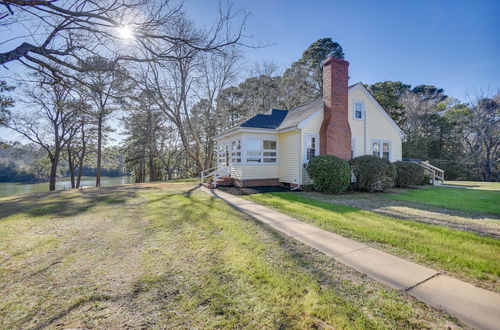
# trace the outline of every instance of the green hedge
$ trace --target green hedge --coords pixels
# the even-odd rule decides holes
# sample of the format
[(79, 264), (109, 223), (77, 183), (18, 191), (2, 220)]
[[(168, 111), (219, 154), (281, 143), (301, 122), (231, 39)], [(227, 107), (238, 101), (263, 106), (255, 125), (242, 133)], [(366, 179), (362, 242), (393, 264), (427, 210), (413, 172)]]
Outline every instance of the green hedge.
[(421, 185), (424, 180), (425, 180), (424, 171), (423, 167), (416, 163), (412, 162), (397, 161), (393, 164), (395, 168), (396, 172), (395, 184), (399, 187), (405, 187)]
[(332, 155), (319, 155), (310, 160), (306, 168), (307, 172), (314, 183), (314, 189), (320, 192), (329, 193), (342, 192), (347, 190), (351, 176), (351, 170), (347, 161)]
[(369, 192), (384, 191), (391, 187), (393, 187), (396, 174), (394, 166), (387, 160), (371, 155), (364, 155), (351, 159), (349, 163), (356, 177), (356, 182), (353, 184), (355, 189)]

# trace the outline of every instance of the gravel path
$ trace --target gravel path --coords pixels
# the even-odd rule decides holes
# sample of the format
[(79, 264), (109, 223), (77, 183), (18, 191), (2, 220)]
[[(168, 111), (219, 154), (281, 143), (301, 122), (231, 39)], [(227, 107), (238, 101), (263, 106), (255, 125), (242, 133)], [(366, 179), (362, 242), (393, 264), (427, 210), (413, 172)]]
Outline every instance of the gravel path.
[(305, 197), (327, 202), (355, 207), (361, 209), (368, 210), (380, 214), (406, 220), (410, 220), (473, 232), (498, 239), (500, 239), (500, 217), (491, 214), (481, 213), (474, 213), (456, 210), (452, 210), (434, 206), (402, 201), (393, 200), (386, 197), (382, 194), (331, 195), (325, 195), (312, 192), (304, 192), (299, 193)]

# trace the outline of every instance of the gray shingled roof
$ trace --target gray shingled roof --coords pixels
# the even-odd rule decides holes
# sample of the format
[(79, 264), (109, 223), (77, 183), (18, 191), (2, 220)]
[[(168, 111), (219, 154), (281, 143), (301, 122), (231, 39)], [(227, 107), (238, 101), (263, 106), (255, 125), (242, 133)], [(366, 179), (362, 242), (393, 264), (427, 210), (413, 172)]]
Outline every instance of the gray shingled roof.
[(315, 112), (322, 109), (324, 105), (322, 97), (317, 99), (313, 100), (298, 106), (290, 110), (285, 118), (282, 122), (277, 129), (280, 130), (289, 128), (299, 124), (302, 121)]

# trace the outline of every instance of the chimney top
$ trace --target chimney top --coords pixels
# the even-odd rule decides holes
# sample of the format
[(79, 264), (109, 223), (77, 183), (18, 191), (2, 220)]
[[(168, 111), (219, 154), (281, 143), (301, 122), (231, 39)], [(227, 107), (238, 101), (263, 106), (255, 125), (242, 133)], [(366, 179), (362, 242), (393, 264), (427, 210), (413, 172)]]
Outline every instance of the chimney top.
[(349, 62), (344, 59), (342, 59), (332, 56), (328, 57), (323, 61), (323, 66), (329, 65), (332, 61), (339, 63), (344, 63), (349, 64)]

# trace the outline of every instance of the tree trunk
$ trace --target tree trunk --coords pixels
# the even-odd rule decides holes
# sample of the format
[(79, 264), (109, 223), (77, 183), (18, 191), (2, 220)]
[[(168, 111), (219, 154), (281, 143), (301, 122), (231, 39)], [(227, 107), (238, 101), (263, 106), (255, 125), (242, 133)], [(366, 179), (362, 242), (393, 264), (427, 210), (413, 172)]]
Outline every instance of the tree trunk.
[(75, 169), (76, 167), (74, 163), (74, 158), (73, 160), (71, 146), (68, 142), (67, 146), (68, 160), (68, 165), (70, 173), (70, 177), (71, 187), (73, 190), (75, 187)]
[(49, 189), (50, 191), (54, 191), (55, 190), (57, 174), (57, 169), (59, 157), (58, 151), (56, 149), (56, 151), (53, 158), (51, 158), (51, 167), (49, 183)]
[(101, 170), (102, 150), (102, 123), (103, 121), (101, 116), (98, 117), (97, 136), (97, 156), (96, 177), (96, 187), (100, 187), (101, 183)]
[(150, 181), (152, 182), (157, 181), (156, 170), (155, 168), (153, 156), (150, 153), (149, 158), (149, 167)]

